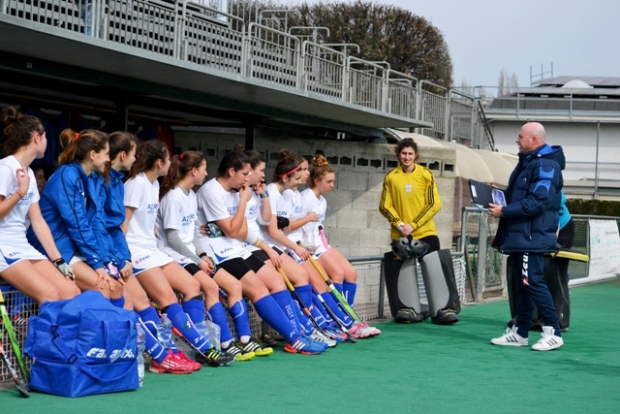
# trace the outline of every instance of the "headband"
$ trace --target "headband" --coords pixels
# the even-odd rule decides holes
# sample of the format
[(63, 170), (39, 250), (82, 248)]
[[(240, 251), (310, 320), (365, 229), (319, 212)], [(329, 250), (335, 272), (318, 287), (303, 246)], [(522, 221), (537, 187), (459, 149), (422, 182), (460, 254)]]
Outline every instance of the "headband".
[(278, 177), (284, 177), (289, 175), (295, 172), (301, 168), (301, 164), (299, 164), (299, 165), (287, 172), (283, 174), (279, 174)]

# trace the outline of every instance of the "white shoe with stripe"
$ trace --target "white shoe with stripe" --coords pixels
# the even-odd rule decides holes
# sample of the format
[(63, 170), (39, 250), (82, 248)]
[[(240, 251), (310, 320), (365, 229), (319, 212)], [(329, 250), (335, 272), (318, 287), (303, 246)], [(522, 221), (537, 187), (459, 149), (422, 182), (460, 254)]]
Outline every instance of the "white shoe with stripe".
[(535, 344), (531, 348), (532, 350), (541, 351), (547, 351), (551, 350), (556, 349), (564, 345), (562, 337), (555, 335), (555, 331), (553, 327), (549, 326), (542, 326), (542, 338)]
[(521, 336), (517, 333), (517, 329), (516, 325), (506, 330), (506, 333), (499, 337), (491, 339), (491, 343), (495, 345), (510, 346), (528, 346), (528, 339)]

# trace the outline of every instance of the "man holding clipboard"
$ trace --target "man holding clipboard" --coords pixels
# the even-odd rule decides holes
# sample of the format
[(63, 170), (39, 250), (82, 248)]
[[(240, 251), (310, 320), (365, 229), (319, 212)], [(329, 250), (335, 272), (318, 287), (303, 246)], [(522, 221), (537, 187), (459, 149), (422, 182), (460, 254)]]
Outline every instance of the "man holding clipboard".
[(493, 244), (511, 257), (511, 270), (513, 275), (522, 275), (515, 278), (515, 288), (518, 292), (517, 323), (502, 336), (491, 339), (491, 344), (505, 346), (528, 346), (528, 337), (534, 303), (544, 323), (542, 338), (530, 348), (539, 351), (546, 351), (558, 348), (564, 344), (553, 300), (544, 281), (544, 255), (557, 250), (557, 232), (563, 180), (561, 171), (565, 165), (565, 158), (561, 147), (547, 145), (545, 128), (539, 123), (534, 122), (523, 125), (516, 141), (519, 148), (519, 160), (510, 177), (508, 186), (505, 192), (506, 206), (493, 202), (486, 205), (489, 214), (500, 219), (499, 225)]

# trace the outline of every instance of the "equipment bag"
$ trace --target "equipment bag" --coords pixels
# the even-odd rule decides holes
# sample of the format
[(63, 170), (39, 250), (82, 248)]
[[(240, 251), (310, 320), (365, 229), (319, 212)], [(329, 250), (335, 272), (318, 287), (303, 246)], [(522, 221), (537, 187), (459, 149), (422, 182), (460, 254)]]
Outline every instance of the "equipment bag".
[(86, 291), (73, 299), (47, 302), (42, 305), (38, 316), (32, 316), (29, 321), (27, 338), (24, 351), (32, 360), (30, 388), (42, 392), (69, 397), (79, 397), (88, 395), (139, 389), (137, 362), (137, 343), (135, 321), (135, 313), (116, 307), (98, 291)]

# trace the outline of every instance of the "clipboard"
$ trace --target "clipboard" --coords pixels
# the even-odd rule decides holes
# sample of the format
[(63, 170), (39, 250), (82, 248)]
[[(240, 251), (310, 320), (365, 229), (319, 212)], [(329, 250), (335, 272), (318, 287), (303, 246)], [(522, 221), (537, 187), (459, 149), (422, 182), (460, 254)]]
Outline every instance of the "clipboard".
[(475, 206), (484, 211), (488, 211), (488, 205), (492, 203), (504, 206), (508, 205), (507, 204), (505, 195), (503, 191), (497, 188), (491, 186), (486, 183), (471, 179), (468, 179), (469, 183), (472, 201)]

